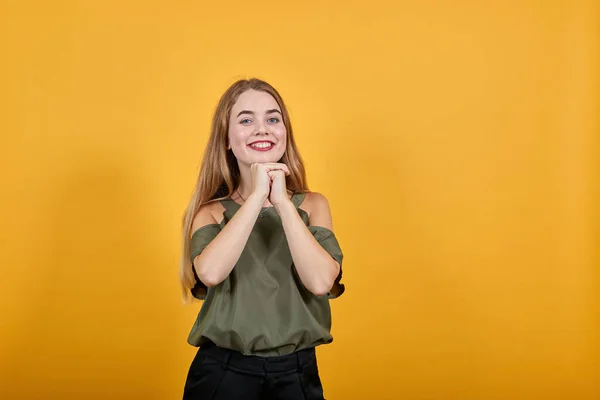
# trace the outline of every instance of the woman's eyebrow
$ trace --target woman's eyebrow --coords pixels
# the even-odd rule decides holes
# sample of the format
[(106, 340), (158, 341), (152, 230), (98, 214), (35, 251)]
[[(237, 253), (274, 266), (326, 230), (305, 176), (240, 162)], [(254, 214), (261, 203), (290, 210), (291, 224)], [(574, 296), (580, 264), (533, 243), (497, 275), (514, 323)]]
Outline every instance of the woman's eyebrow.
[[(253, 111), (247, 110), (243, 110), (239, 112), (236, 118), (244, 114), (254, 115), (255, 114)], [(281, 112), (277, 109), (270, 109), (265, 112), (265, 114), (275, 113), (275, 112), (280, 114), (281, 116)]]
[(237, 116), (238, 117), (243, 114), (247, 114), (254, 115), (254, 112), (252, 111), (247, 110), (243, 110), (239, 112)]

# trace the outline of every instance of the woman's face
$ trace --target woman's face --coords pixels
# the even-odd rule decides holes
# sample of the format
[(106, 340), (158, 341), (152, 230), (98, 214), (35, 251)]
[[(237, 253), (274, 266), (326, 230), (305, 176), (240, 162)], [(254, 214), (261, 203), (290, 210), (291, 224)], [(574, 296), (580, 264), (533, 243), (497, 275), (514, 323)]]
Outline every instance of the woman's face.
[(265, 92), (250, 89), (240, 95), (237, 101), (232, 108), (229, 123), (229, 129), (228, 133), (229, 145), (239, 163), (249, 166), (254, 163), (275, 163), (281, 159), (286, 149), (286, 130), (279, 105), (271, 95)]

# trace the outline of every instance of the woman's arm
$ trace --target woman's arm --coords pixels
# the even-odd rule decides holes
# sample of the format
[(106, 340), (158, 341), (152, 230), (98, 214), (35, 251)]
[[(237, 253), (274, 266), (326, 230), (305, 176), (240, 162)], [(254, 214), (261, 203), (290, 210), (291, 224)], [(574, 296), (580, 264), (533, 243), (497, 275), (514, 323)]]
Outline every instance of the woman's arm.
[[(317, 241), (307, 227), (292, 202), (288, 200), (279, 202), (275, 207), (282, 220), (284, 230), (295, 266), (301, 281), (307, 289), (317, 296), (325, 295), (330, 291), (340, 271), (340, 265), (331, 256)], [(333, 231), (331, 213), (327, 199), (321, 194), (312, 192), (307, 194), (305, 201), (309, 203), (310, 211), (309, 215), (310, 225), (315, 226), (321, 226)]]
[[(231, 272), (240, 257), (255, 223), (264, 201), (259, 194), (251, 194), (229, 222), (223, 228), (219, 233), (193, 261), (193, 265), (200, 280), (208, 287), (216, 286), (224, 280)], [(217, 223), (210, 210), (210, 204), (201, 207), (192, 224), (192, 233), (204, 226)]]

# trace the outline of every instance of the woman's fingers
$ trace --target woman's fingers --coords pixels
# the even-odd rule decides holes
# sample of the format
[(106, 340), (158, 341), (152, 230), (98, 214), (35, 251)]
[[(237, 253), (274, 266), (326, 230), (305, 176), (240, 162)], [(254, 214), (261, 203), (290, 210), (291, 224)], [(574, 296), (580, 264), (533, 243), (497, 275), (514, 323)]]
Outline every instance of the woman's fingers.
[(286, 175), (290, 175), (290, 173), (289, 169), (286, 164), (280, 163), (263, 163), (259, 165), (261, 165), (265, 167), (269, 171), (277, 170), (281, 170), (285, 172)]
[(262, 197), (268, 196), (271, 179), (268, 173), (268, 169), (263, 167), (259, 164), (253, 164), (251, 167), (252, 193), (258, 193)]
[(275, 179), (278, 175), (282, 174), (283, 176), (287, 175), (284, 170), (270, 170), (272, 171), (268, 171), (267, 173), (271, 179), (271, 180)]

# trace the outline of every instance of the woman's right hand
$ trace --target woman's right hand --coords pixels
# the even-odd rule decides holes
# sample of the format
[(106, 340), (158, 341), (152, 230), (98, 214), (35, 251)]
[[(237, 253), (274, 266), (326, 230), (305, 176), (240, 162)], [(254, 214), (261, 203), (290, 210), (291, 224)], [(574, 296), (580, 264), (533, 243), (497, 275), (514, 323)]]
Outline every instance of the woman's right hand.
[(252, 190), (251, 195), (257, 196), (264, 202), (268, 198), (270, 191), (270, 178), (268, 174), (268, 170), (263, 164), (255, 163), (251, 165), (251, 172)]
[(267, 172), (277, 170), (283, 170), (287, 176), (289, 173), (289, 169), (285, 164), (279, 163), (255, 163), (251, 165), (252, 194), (257, 196), (264, 201), (269, 197), (270, 191), (271, 179)]

